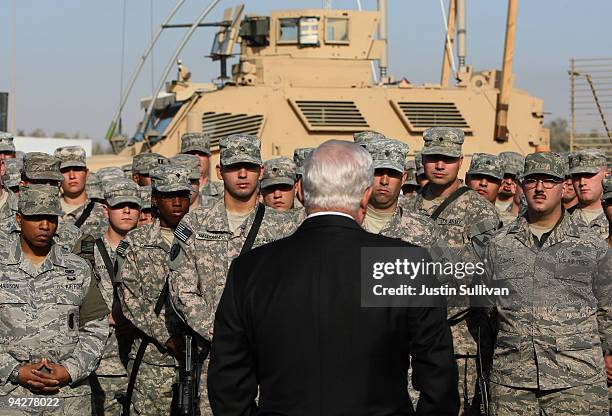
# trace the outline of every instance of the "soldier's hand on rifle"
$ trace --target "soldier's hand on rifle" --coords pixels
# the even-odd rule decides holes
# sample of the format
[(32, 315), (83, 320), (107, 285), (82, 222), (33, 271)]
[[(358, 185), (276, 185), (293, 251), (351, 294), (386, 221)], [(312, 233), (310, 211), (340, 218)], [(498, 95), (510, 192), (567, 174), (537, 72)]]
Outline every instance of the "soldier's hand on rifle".
[(185, 352), (185, 344), (184, 337), (180, 336), (174, 336), (167, 340), (165, 344), (166, 347), (172, 356), (176, 359), (180, 361), (184, 360)]
[(611, 355), (607, 353), (604, 357), (605, 369), (606, 367), (607, 381), (612, 384), (612, 355)]

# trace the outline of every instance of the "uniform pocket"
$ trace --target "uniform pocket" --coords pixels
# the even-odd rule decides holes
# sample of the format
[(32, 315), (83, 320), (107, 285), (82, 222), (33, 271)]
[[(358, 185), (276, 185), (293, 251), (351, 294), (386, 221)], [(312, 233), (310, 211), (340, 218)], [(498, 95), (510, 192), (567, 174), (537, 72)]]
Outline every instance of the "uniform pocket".
[(603, 373), (604, 369), (603, 356), (600, 341), (597, 335), (586, 333), (578, 333), (569, 335), (559, 336), (556, 339), (556, 350), (555, 357), (561, 373), (570, 380), (581, 381), (585, 381), (598, 375)]

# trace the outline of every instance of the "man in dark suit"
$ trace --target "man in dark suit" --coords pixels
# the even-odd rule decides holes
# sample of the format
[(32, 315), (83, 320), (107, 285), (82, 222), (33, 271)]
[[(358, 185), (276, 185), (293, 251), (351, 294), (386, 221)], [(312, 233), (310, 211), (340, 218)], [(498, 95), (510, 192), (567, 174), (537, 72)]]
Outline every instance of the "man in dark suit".
[(362, 247), (414, 247), (402, 241), (368, 233), (360, 227), (370, 197), (373, 172), (371, 157), (366, 150), (352, 143), (331, 140), (318, 147), (307, 161), (303, 178), (303, 198), (308, 217), (293, 236), (259, 247), (233, 261), (216, 315), (208, 382), (209, 401), (215, 415), (414, 415), (415, 411), (407, 392), (407, 371), (412, 360), (414, 386), (420, 393), (416, 415), (458, 415), (457, 372), (445, 307), (369, 308), (361, 306), (360, 256)]

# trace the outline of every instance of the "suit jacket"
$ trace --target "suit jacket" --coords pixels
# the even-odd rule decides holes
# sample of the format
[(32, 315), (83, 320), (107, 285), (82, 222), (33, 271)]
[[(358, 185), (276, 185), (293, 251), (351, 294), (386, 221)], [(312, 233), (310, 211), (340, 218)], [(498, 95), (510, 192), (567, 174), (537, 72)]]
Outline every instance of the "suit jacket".
[[(209, 400), (215, 415), (411, 415), (415, 413), (407, 392), (407, 373), (412, 355), (413, 384), (420, 394), (416, 415), (457, 415), (459, 404), (457, 388), (457, 369), (453, 354), (451, 334), (446, 318), (445, 304), (437, 308), (361, 308), (360, 256), (362, 247), (415, 247), (401, 241), (365, 232), (354, 220), (336, 215), (323, 215), (307, 219), (292, 236), (253, 250), (235, 259), (230, 268), (225, 289), (216, 313), (208, 383)], [(258, 405), (254, 401), (259, 392)]]

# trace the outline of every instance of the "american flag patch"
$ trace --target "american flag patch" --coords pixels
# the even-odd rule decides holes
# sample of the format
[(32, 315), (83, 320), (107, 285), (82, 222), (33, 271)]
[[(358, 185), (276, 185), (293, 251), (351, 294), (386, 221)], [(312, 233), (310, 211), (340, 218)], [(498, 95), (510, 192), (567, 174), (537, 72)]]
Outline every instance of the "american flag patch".
[(127, 241), (122, 240), (117, 247), (116, 252), (116, 254), (122, 257), (126, 257), (125, 256), (126, 251), (129, 246), (129, 243), (125, 242)]
[(190, 229), (186, 227), (183, 223), (179, 223), (177, 227), (174, 232), (175, 237), (177, 238), (184, 243), (190, 238), (193, 233)]

